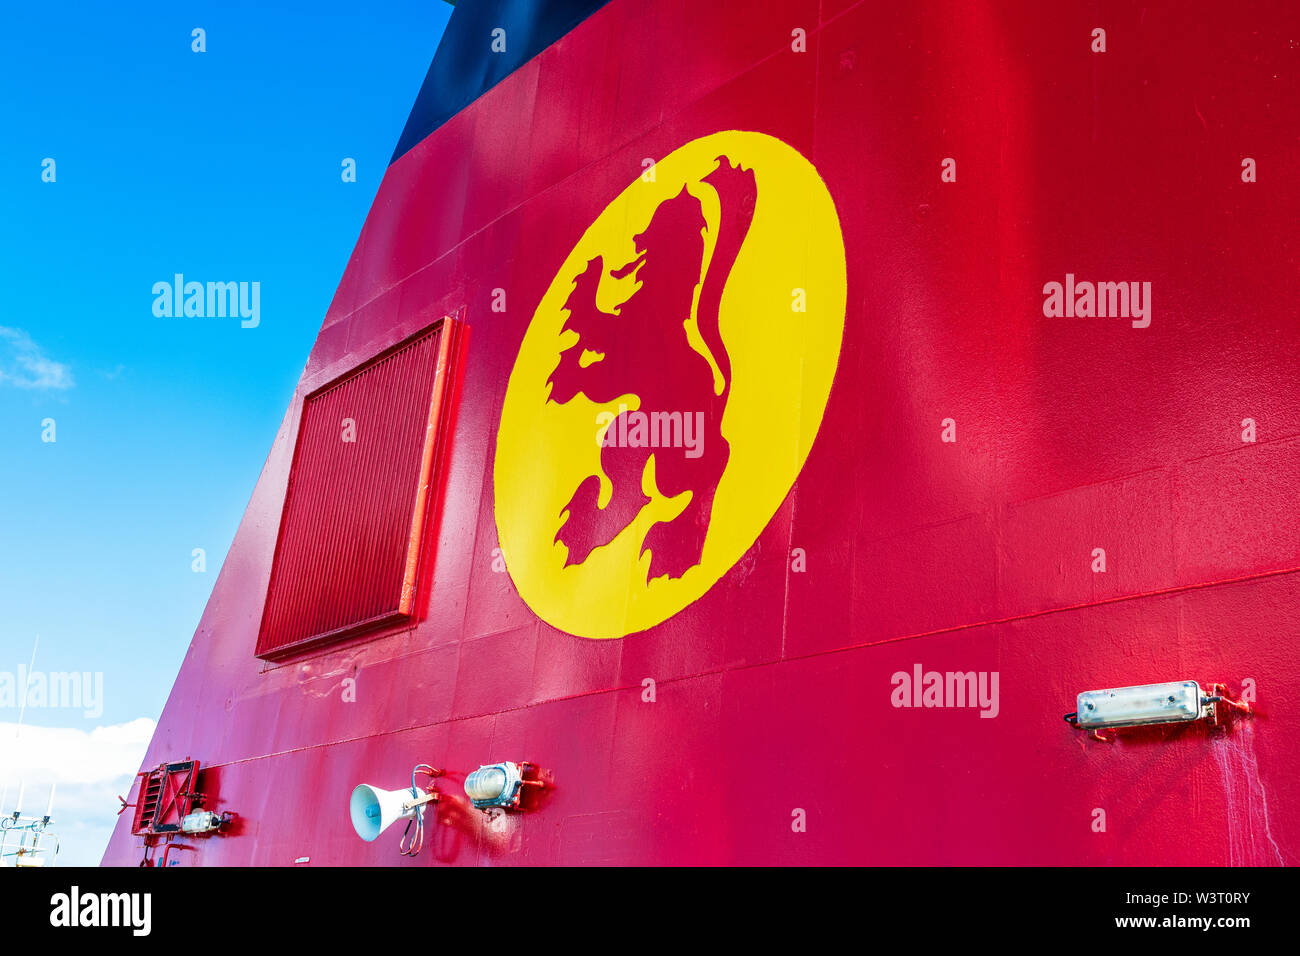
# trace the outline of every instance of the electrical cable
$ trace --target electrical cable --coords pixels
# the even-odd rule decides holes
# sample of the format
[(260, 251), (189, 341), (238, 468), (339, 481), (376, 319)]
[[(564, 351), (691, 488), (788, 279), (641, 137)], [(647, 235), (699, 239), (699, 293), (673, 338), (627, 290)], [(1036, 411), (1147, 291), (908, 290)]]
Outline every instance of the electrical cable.
[[(411, 857), (417, 856), (423, 847), (425, 826), (424, 816), (427, 804), (420, 804), (414, 808), (414, 816), (409, 820), (399, 843), (399, 853), (404, 856)], [(413, 799), (418, 799), (422, 794), (416, 783), (416, 776), (421, 775), (431, 778), (441, 775), (442, 771), (422, 763), (413, 768), (411, 776), (411, 793)], [(433, 803), (438, 799), (431, 783), (423, 790), (424, 794), (435, 794)]]

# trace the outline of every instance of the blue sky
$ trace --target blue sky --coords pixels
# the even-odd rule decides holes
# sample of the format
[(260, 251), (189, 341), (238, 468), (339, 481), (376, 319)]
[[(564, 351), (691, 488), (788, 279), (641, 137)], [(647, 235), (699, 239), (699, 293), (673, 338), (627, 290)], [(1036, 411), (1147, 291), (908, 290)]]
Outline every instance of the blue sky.
[[(58, 777), (65, 862), (97, 863), (112, 821), (112, 793), (125, 791), (196, 625), (451, 9), (437, 0), (379, 4), (258, 2), (19, 5), (7, 10), (0, 46), (4, 136), (0, 154), (0, 278), (0, 660), (0, 789), (25, 773), (42, 806), (50, 779)], [(247, 330), (232, 318), (156, 318), (151, 287), (179, 272), (199, 281), (260, 281), (260, 325)], [(88, 717), (78, 708), (28, 707), (16, 738), (17, 707), (6, 706), (2, 680), (26, 667), (38, 634), (35, 671), (103, 673), (102, 713)], [(78, 755), (78, 747), (100, 755), (95, 782), (38, 765)], [(192, 549), (206, 549), (207, 573), (192, 572)], [(343, 158), (356, 159), (357, 183), (342, 182)], [(191, 51), (195, 27), (206, 30), (206, 53)], [(54, 159), (55, 182), (42, 182), (44, 159)], [(44, 419), (55, 420), (54, 442), (42, 442)]]

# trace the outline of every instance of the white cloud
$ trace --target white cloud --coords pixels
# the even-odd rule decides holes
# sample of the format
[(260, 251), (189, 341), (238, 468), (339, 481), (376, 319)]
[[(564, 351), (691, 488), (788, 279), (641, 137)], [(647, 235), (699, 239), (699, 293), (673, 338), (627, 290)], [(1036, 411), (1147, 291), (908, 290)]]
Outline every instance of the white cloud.
[(142, 717), (123, 724), (101, 726), (88, 731), (81, 729), (24, 725), (19, 732), (16, 724), (0, 722), (0, 787), (8, 783), (16, 784), (21, 778), (38, 778), (63, 784), (100, 782), (136, 772), (155, 728), (155, 721)]
[(44, 812), (51, 783), (57, 785), (50, 831), (58, 833), (62, 845), (55, 865), (97, 865), (113, 829), (120, 804), (116, 795), (127, 796), (154, 732), (156, 722), (142, 717), (125, 723), (98, 727), (90, 730), (22, 725), (0, 721), (0, 793), (6, 795), (0, 810), (12, 813), (20, 781), (25, 784), (24, 810), (31, 815)]
[(50, 359), (24, 330), (0, 326), (0, 383), (8, 383), (20, 388), (66, 390), (74, 386), (73, 375), (68, 365)]

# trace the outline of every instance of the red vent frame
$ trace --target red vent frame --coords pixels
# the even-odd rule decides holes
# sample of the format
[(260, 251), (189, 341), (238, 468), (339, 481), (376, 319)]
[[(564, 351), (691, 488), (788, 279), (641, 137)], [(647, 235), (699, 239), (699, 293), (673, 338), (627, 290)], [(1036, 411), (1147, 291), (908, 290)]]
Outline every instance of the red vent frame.
[(138, 772), (139, 786), (131, 832), (135, 835), (152, 835), (179, 831), (183, 819), (195, 803), (197, 780), (200, 764), (195, 759), (171, 763), (164, 763), (151, 770)]
[[(414, 616), (419, 566), (427, 521), (457, 323), (448, 317), (305, 397), (255, 654), (273, 659), (381, 627), (410, 620)], [(345, 421), (351, 420), (353, 439), (348, 442)]]

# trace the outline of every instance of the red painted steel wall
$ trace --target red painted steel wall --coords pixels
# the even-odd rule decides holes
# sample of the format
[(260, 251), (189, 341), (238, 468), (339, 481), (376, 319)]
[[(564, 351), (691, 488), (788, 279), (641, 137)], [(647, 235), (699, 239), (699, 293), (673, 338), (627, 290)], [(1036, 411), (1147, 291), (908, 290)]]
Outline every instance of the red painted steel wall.
[[(399, 160), (387, 174), (186, 658), (145, 763), (194, 756), (217, 808), (241, 815), (235, 831), (171, 856), (183, 865), (329, 863), (851, 863), (1283, 864), (1300, 861), (1298, 703), (1300, 408), (1297, 236), (1300, 7), (1282, 3), (861, 3), (809, 0), (770, 3), (615, 0)], [(518, 597), (509, 574), (494, 573), (493, 451), (506, 380), (537, 300), (584, 229), (652, 158), (717, 129), (756, 129), (784, 140), (815, 164), (839, 210), (849, 269), (843, 353), (820, 433), (797, 483), (750, 552), (699, 601), (651, 631), (606, 642), (571, 637), (541, 622)], [(438, 318), (464, 307), (467, 329), (422, 624), (276, 666), (253, 657), (302, 396)], [(558, 783), (541, 810), (491, 829), (478, 814), (457, 815), (414, 862), (398, 857), (396, 832), (364, 845), (348, 824), (347, 796), (358, 781), (397, 789), (421, 760), (450, 769), (454, 797), (465, 772), (494, 759), (536, 760)], [(1080, 690), (1187, 678), (1258, 686), (1257, 716), (1218, 737), (1199, 727), (1089, 741), (1060, 720)], [(1110, 319), (1045, 318), (1042, 286), (1065, 277), (1152, 282), (1151, 327)], [(891, 674), (923, 668), (1000, 673), (1000, 713), (892, 707)], [(104, 862), (134, 865), (142, 853), (122, 819)], [(1258, 183), (1241, 182), (1242, 158), (1258, 161)], [(942, 158), (957, 160), (957, 182), (940, 182)], [(1090, 52), (1093, 28), (1107, 29), (1107, 52)], [(807, 30), (807, 53), (791, 51), (792, 29)], [(507, 312), (490, 310), (495, 288), (508, 289)], [(956, 420), (957, 442), (940, 441), (942, 419)], [(790, 549), (805, 549), (807, 571), (791, 571)], [(1093, 548), (1106, 549), (1107, 572), (1091, 571)], [(344, 679), (356, 679), (356, 703), (341, 702)], [(657, 701), (642, 702), (644, 678), (657, 680)], [(1243, 418), (1256, 420), (1257, 442), (1242, 441)], [(791, 829), (794, 809), (806, 810), (806, 833)]]

